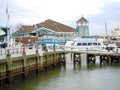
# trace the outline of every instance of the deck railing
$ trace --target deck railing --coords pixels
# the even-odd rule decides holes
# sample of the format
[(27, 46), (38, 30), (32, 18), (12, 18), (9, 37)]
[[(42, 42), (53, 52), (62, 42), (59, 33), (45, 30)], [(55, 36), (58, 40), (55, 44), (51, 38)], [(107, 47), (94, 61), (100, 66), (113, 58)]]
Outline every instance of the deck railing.
[(22, 53), (22, 48), (7, 48), (3, 49), (5, 48), (0, 48), (0, 56), (3, 56), (9, 54), (15, 54)]

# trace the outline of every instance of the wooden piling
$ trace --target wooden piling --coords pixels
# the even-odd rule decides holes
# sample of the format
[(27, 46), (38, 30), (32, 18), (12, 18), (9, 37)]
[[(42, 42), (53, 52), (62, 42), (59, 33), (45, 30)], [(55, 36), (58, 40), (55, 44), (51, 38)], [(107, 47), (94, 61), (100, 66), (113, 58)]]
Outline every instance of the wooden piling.
[(10, 54), (8, 54), (6, 55), (7, 63), (7, 83), (12, 83), (12, 59)]
[(96, 56), (93, 54), (87, 54), (87, 64), (92, 63), (94, 63), (95, 65), (96, 60)]
[(101, 55), (100, 58), (100, 64), (105, 63), (109, 64), (110, 60), (110, 57), (107, 55)]
[(60, 53), (60, 62), (64, 65), (66, 65), (66, 58), (65, 53)]
[(73, 62), (74, 64), (78, 62), (80, 65), (81, 63), (81, 54), (79, 53), (74, 53), (73, 58)]
[(26, 66), (27, 62), (27, 58), (26, 53), (23, 53), (22, 57), (23, 55), (23, 60), (22, 58), (23, 62), (23, 78), (27, 78), (28, 73), (27, 68), (27, 64)]
[(111, 58), (111, 64), (114, 63), (119, 63), (120, 61), (120, 56), (110, 56)]
[(40, 56), (38, 52), (38, 49), (36, 52), (36, 73), (38, 74), (41, 70), (41, 65)]

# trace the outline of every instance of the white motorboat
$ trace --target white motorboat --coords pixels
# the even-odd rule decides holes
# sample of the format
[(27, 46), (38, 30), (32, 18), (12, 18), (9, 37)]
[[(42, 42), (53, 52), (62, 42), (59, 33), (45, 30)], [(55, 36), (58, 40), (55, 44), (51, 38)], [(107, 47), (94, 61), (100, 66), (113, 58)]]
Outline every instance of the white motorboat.
[(110, 44), (109, 43), (106, 47), (106, 50), (108, 50), (108, 52), (118, 52), (117, 49), (118, 49), (116, 44), (114, 43)]
[(87, 38), (76, 38), (75, 40), (71, 41), (67, 41), (65, 45), (65, 49), (68, 50), (104, 50), (106, 47), (103, 42), (103, 39)]

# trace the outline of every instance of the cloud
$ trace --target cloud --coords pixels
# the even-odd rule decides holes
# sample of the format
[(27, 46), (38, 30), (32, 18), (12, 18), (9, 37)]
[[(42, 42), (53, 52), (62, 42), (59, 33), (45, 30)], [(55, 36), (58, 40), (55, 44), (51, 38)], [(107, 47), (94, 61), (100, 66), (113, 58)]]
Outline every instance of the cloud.
[[(26, 23), (27, 23), (27, 19), (29, 22), (29, 18), (34, 19), (34, 22), (36, 18), (36, 21), (40, 20), (44, 20), (49, 18), (54, 19), (59, 21), (63, 21), (72, 20), (77, 17), (80, 17), (82, 15), (86, 15), (99, 13), (102, 11), (98, 8), (102, 6), (103, 5), (98, 2), (100, 1), (93, 0), (94, 4), (93, 2), (92, 4), (90, 0), (23, 0), (25, 1), (21, 0), (11, 0), (11, 2), (14, 2), (17, 7), (18, 10), (16, 12), (20, 13), (22, 13), (22, 15), (20, 14), (18, 15), (22, 18), (21, 20)], [(11, 15), (17, 17), (17, 14), (13, 15)], [(15, 9), (17, 8), (12, 8)], [(15, 13), (15, 11), (13, 12), (14, 13)], [(21, 7), (21, 11), (20, 9)]]
[(117, 0), (116, 2), (112, 3), (114, 2), (110, 2), (103, 5), (105, 6), (102, 8), (101, 8), (103, 12), (99, 14), (90, 16), (88, 16), (90, 23), (89, 25), (91, 34), (93, 35), (96, 34), (100, 34), (105, 35), (106, 34), (105, 31), (106, 33), (105, 28), (105, 23), (107, 23), (107, 29), (109, 34), (114, 28), (119, 27), (120, 27), (120, 17), (119, 19), (120, 15), (120, 11), (119, 13), (120, 8), (119, 4), (120, 6), (120, 1), (118, 2)]
[(5, 13), (6, 5), (7, 1), (9, 5), (10, 23), (10, 24), (14, 25), (20, 22), (24, 23), (25, 24), (35, 24), (43, 21), (47, 19), (52, 19), (59, 22), (64, 24), (69, 25), (75, 28), (76, 27), (76, 23), (75, 23), (83, 14), (85, 18), (88, 19), (89, 23), (90, 33), (91, 35), (98, 34), (104, 34), (105, 30), (104, 24), (107, 22), (109, 32), (118, 25), (119, 26), (120, 17), (119, 19), (120, 13), (119, 14), (120, 6), (120, 1), (118, 0), (110, 0), (112, 1), (106, 0), (67, 0), (1, 0), (0, 7), (0, 24), (2, 25), (6, 25), (6, 17)]

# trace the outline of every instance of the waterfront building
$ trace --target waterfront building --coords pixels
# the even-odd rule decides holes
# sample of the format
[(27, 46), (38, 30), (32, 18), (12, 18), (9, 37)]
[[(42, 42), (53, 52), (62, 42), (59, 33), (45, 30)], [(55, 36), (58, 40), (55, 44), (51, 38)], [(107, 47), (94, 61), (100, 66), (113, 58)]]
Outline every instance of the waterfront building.
[[(77, 34), (76, 29), (75, 29), (71, 27), (60, 23), (52, 20), (51, 19), (47, 19), (49, 20), (46, 20), (43, 22), (30, 26), (26, 25), (22, 25), (17, 32), (14, 33), (14, 37), (18, 38), (17, 39), (17, 41), (19, 41), (23, 43), (30, 43), (32, 42), (36, 42), (40, 44), (40, 43), (45, 42), (53, 42), (51, 41), (57, 42), (61, 44), (63, 44), (67, 41), (72, 39), (77, 36)], [(21, 38), (25, 37), (27, 37), (26, 41), (25, 38), (24, 38), (24, 42), (23, 41), (23, 39)], [(32, 38), (37, 38), (33, 40), (33, 39), (31, 41), (31, 37)]]
[(111, 31), (110, 35), (111, 39), (110, 42), (115, 43), (116, 43), (117, 46), (120, 47), (120, 28), (118, 27), (116, 28), (115, 29)]
[(116, 37), (120, 37), (120, 28), (119, 27), (115, 28), (111, 33), (111, 36)]
[(16, 42), (20, 42), (25, 44), (34, 43), (36, 43), (34, 42), (38, 39), (37, 38), (34, 33), (31, 32), (34, 30), (34, 27), (30, 25), (22, 25), (17, 28), (18, 30), (13, 34), (13, 38), (14, 37)]
[(88, 37), (89, 35), (89, 31), (88, 20), (86, 20), (83, 16), (76, 22), (77, 24), (76, 28), (78, 35), (78, 37)]

